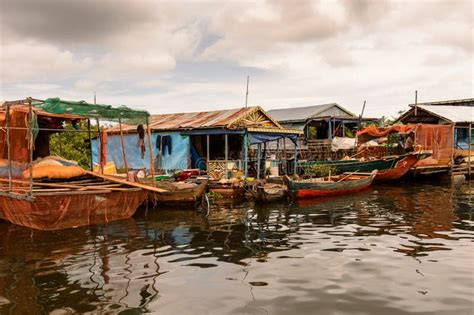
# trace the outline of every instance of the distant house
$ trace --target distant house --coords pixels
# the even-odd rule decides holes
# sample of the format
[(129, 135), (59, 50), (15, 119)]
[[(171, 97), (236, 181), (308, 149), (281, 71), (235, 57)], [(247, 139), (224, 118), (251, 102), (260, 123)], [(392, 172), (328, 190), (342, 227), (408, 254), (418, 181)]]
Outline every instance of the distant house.
[(469, 141), (469, 128), (474, 123), (474, 98), (467, 99), (452, 100), (410, 104), (409, 107), (411, 108), (396, 120), (405, 124), (419, 124), (417, 123), (428, 124), (452, 125), (454, 126), (454, 143), (456, 148), (461, 149), (467, 149)]
[[(300, 107), (296, 107), (268, 110), (269, 114), (280, 123), (283, 127), (302, 130), (304, 134), (304, 138), (300, 140), (298, 146), (300, 150), (299, 153), (302, 159), (338, 159), (350, 154), (355, 145), (355, 132), (359, 124), (359, 116), (353, 113), (336, 103)], [(360, 122), (378, 122), (378, 119), (372, 119), (362, 118)]]
[[(305, 135), (306, 139), (311, 140), (315, 139), (320, 140), (331, 140), (336, 136), (343, 137), (348, 136), (353, 137), (353, 131), (357, 126), (360, 117), (336, 103), (325, 104), (301, 107), (295, 107), (269, 110), (268, 113), (284, 127), (289, 128), (303, 130)], [(378, 121), (375, 119), (362, 119), (362, 121)]]

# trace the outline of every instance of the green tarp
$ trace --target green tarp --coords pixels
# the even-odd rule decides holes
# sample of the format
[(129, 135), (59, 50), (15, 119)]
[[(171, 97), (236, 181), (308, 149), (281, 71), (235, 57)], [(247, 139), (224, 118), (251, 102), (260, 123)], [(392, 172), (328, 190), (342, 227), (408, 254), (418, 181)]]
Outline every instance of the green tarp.
[(146, 123), (148, 118), (151, 115), (146, 111), (132, 109), (125, 106), (113, 107), (111, 105), (95, 104), (91, 104), (84, 101), (78, 101), (78, 102), (62, 100), (58, 98), (49, 98), (42, 102), (35, 102), (33, 106), (40, 108), (44, 111), (55, 114), (67, 114), (81, 116), (87, 118), (97, 118), (105, 120), (116, 121), (120, 118), (123, 123), (130, 124), (135, 124)]

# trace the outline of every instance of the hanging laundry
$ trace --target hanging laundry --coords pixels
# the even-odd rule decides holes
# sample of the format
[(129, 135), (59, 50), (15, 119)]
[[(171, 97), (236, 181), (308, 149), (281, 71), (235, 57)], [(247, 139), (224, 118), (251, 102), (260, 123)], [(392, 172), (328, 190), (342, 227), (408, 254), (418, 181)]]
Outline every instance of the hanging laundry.
[(172, 139), (170, 135), (164, 135), (166, 136), (158, 135), (156, 141), (156, 147), (158, 150), (158, 152), (163, 154), (164, 156), (167, 151), (169, 156), (172, 154)]
[(142, 124), (140, 124), (137, 126), (137, 130), (139, 138), (138, 140), (137, 147), (140, 148), (141, 154), (141, 158), (144, 159), (146, 150), (145, 141), (145, 130)]

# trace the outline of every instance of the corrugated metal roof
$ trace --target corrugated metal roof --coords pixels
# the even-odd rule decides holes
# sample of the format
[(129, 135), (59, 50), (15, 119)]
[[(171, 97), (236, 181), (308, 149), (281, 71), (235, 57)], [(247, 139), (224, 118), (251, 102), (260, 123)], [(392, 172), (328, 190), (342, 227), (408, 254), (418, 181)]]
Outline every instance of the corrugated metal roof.
[[(466, 99), (459, 99), (453, 100), (437, 101), (429, 102), (417, 103), (417, 105), (421, 105), (440, 106), (474, 106), (474, 98), (468, 98)], [(415, 104), (411, 104), (408, 106), (415, 106)]]
[[(261, 108), (257, 106), (255, 107), (242, 108), (214, 111), (167, 114), (151, 115), (150, 129), (155, 130), (171, 130), (194, 129), (227, 128), (237, 128), (241, 122), (248, 126), (253, 124), (257, 127), (273, 127), (280, 128), (282, 127)], [(136, 126), (123, 125), (123, 131), (132, 131), (136, 130)], [(119, 131), (119, 126), (115, 126), (108, 129), (111, 133)], [(249, 117), (258, 112), (264, 115)], [(257, 121), (251, 121), (254, 117)]]
[(474, 106), (464, 106), (458, 105), (454, 106), (446, 105), (416, 105), (420, 108), (431, 113), (435, 114), (435, 115), (448, 120), (455, 123), (470, 122), (474, 122)]
[(310, 118), (315, 118), (319, 114), (333, 107), (335, 107), (351, 116), (358, 117), (341, 106), (335, 103), (331, 103), (329, 104), (315, 105), (311, 106), (299, 107), (269, 110), (268, 112), (272, 117), (278, 121), (305, 121)]

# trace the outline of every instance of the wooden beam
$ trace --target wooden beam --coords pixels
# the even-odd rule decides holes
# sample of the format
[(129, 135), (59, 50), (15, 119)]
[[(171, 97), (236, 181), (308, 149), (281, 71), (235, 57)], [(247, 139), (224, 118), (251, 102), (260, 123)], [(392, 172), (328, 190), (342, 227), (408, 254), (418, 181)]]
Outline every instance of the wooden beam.
[(86, 170), (85, 172), (90, 175), (100, 178), (108, 180), (112, 182), (120, 183), (126, 185), (143, 189), (156, 192), (167, 192), (168, 190), (163, 189), (146, 185), (134, 182), (131, 182), (126, 180), (118, 179), (114, 177), (100, 174), (98, 174)]
[[(105, 189), (97, 186), (91, 186), (73, 185), (69, 184), (51, 183), (45, 183), (33, 182), (34, 187), (35, 186), (50, 187), (61, 188), (65, 188), (81, 190), (110, 190), (125, 191), (128, 189), (126, 188), (114, 188), (106, 187)], [(13, 183), (22, 184), (26, 184), (30, 183), (28, 181), (16, 180), (12, 180)], [(5, 179), (0, 179), (0, 182), (4, 182), (8, 180)]]

